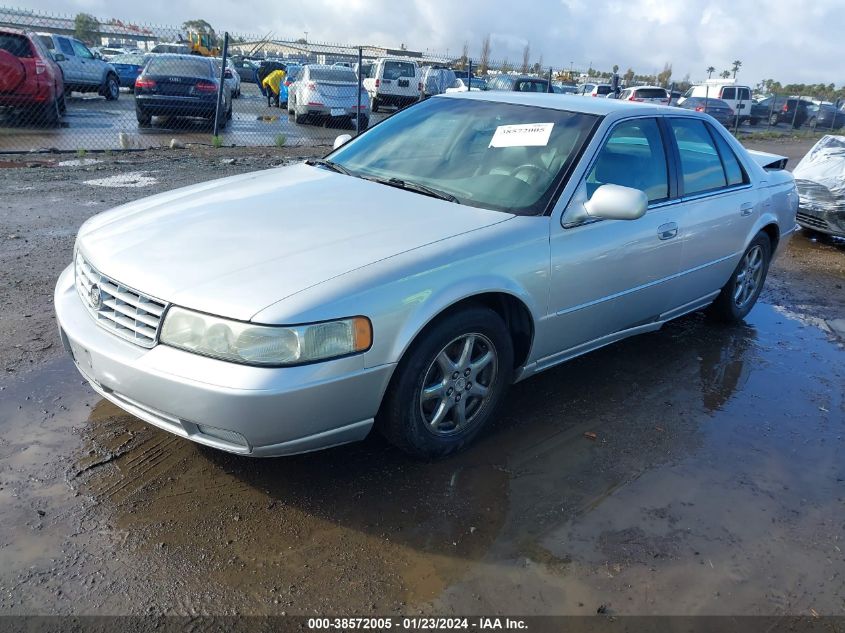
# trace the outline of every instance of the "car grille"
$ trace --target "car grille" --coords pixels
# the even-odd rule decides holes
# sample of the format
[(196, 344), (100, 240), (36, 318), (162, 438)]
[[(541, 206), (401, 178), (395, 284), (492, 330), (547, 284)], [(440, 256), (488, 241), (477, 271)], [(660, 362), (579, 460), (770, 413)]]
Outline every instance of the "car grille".
[(797, 214), (797, 221), (801, 224), (813, 228), (825, 230), (830, 230), (831, 228), (826, 220), (810, 215), (799, 212)]
[(143, 347), (153, 347), (157, 341), (162, 316), (166, 307), (166, 303), (133, 290), (104, 275), (91, 266), (81, 254), (77, 253), (75, 264), (75, 273), (76, 287), (84, 305), (101, 326), (119, 336)]

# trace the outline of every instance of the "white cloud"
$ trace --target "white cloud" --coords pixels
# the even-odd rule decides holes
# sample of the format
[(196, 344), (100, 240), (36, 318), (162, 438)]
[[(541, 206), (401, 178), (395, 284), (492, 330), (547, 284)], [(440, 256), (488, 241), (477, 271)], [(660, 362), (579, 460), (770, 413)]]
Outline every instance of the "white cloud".
[(253, 0), (244, 4), (214, 0), (147, 0), (143, 3), (102, 0), (31, 0), (24, 7), (71, 15), (80, 11), (142, 23), (179, 25), (186, 19), (205, 18), (220, 31), (257, 35), (272, 31), (279, 37), (301, 37), (306, 30), (310, 40), (348, 44), (371, 43), (397, 47), (404, 42), (410, 49), (457, 53), (468, 40), (471, 55), (477, 56), (484, 33), (492, 34), (493, 58), (520, 61), (524, 44), (529, 41), (534, 59), (542, 55), (546, 65), (586, 67), (591, 60), (596, 68), (609, 68), (614, 64), (643, 73), (659, 71), (665, 62), (672, 63), (677, 78), (688, 72), (693, 79), (702, 78), (708, 65), (727, 70), (735, 58), (743, 61), (740, 78), (751, 84), (769, 77), (785, 82), (842, 82), (838, 52), (843, 0), (785, 1), (762, 3), (752, 0), (535, 0), (516, 4), (499, 0), (468, 0), (460, 4), (449, 0), (314, 0), (282, 3), (277, 0)]

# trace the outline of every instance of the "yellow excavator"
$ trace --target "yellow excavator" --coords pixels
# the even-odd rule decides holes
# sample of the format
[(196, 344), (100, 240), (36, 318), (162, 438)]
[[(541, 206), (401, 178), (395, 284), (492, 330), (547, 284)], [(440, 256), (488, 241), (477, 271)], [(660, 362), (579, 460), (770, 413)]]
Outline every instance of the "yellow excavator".
[(191, 54), (209, 57), (218, 57), (221, 53), (220, 47), (215, 45), (215, 38), (211, 35), (194, 31), (188, 31), (188, 42)]

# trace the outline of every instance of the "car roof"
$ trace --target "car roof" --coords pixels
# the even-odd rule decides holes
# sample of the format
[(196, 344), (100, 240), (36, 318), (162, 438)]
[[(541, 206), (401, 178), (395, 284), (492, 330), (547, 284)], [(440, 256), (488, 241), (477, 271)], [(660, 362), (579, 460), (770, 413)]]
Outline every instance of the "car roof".
[(581, 96), (550, 93), (537, 93), (502, 91), (485, 91), (471, 92), (451, 93), (436, 96), (436, 98), (469, 99), (518, 105), (526, 105), (604, 116), (620, 112), (624, 113), (636, 108), (636, 114), (655, 114), (678, 113), (679, 109), (669, 106), (630, 102), (613, 99), (586, 99)]
[(0, 26), (0, 32), (9, 34), (22, 35), (31, 35), (31, 33), (27, 31), (20, 29), (12, 27)]

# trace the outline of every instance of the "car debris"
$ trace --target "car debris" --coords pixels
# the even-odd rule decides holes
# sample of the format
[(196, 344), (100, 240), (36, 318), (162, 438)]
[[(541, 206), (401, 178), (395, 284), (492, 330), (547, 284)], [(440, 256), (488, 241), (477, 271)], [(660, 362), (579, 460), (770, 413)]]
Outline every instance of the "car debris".
[(797, 165), (793, 173), (795, 178), (800, 200), (797, 221), (802, 228), (814, 232), (841, 237), (845, 237), (845, 136), (826, 135), (817, 142)]

